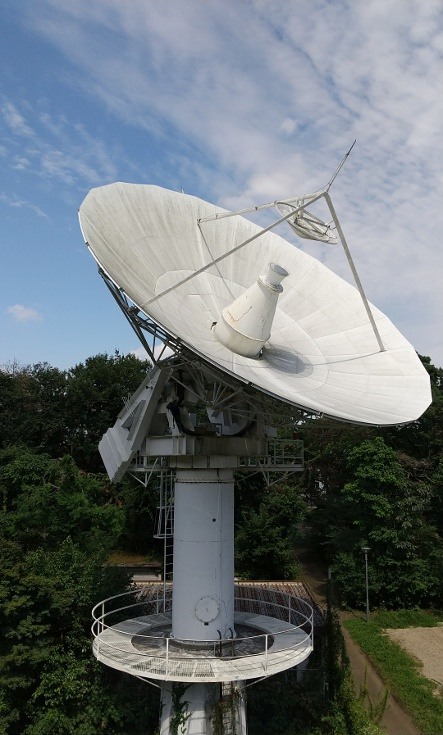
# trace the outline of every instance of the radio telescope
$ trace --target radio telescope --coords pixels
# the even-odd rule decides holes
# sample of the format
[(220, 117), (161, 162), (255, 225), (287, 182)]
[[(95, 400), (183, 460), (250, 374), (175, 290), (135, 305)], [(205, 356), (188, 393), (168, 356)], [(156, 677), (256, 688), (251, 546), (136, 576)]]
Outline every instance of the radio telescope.
[[(263, 229), (238, 213), (227, 212), (203, 200), (154, 186), (117, 183), (91, 190), (79, 209), (81, 231), (103, 279), (151, 357), (153, 368), (100, 442), (100, 452), (111, 481), (117, 481), (129, 470), (145, 485), (156, 476), (160, 490), (160, 512), (157, 535), (164, 539), (166, 580), (170, 546), (173, 537), (173, 583), (165, 582), (160, 594), (132, 593), (99, 603), (94, 610), (94, 655), (105, 664), (161, 687), (161, 735), (172, 733), (177, 724), (189, 735), (229, 732), (246, 733), (244, 686), (305, 662), (313, 648), (313, 610), (300, 598), (282, 594), (269, 598), (234, 582), (233, 525), (234, 471), (261, 471), (268, 482), (303, 468), (301, 443), (278, 440), (276, 428), (286, 422), (300, 420), (307, 415), (323, 415), (355, 423), (388, 426), (415, 421), (431, 401), (429, 379), (413, 348), (384, 314), (367, 301), (327, 188), (311, 195), (272, 203), (282, 216), (272, 225)], [(329, 242), (341, 240), (357, 285), (352, 286), (271, 230), (286, 219), (298, 236)], [(326, 225), (307, 208), (323, 197), (333, 220)]]

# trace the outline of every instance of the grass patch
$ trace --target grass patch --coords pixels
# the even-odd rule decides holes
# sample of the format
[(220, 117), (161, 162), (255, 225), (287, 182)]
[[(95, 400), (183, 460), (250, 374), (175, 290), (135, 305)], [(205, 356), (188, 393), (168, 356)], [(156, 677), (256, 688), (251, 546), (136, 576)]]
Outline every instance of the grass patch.
[(433, 627), (438, 626), (443, 619), (443, 615), (438, 612), (431, 612), (423, 610), (409, 609), (401, 609), (396, 611), (377, 611), (371, 615), (371, 621), (375, 623), (379, 628), (384, 629), (388, 628), (397, 629), (402, 629), (410, 627)]
[(435, 684), (421, 675), (419, 664), (384, 633), (384, 628), (432, 627), (438, 625), (442, 618), (441, 614), (415, 610), (402, 610), (393, 612), (383, 611), (373, 614), (369, 623), (362, 619), (349, 619), (344, 623), (354, 640), (368, 656), (380, 674), (384, 682), (409, 713), (420, 730), (426, 735), (435, 735), (443, 732), (443, 699), (434, 694)]

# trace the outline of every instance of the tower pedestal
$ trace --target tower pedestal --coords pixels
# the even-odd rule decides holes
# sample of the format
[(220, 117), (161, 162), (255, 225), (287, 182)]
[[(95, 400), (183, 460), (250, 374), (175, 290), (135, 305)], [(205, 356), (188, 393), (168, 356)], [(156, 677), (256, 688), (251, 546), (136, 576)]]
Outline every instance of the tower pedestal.
[[(233, 469), (209, 469), (177, 470), (175, 484), (174, 517), (174, 549), (172, 619), (171, 643), (182, 648), (192, 661), (193, 650), (197, 657), (206, 647), (213, 648), (215, 642), (235, 637), (234, 624), (234, 476)], [(232, 731), (242, 735), (246, 733), (245, 725), (244, 698), (235, 694), (243, 689), (238, 685), (227, 696), (233, 701), (222, 707), (223, 695), (221, 684), (196, 683), (190, 684), (164, 682), (161, 691), (162, 709), (160, 735), (170, 735), (178, 724), (185, 735), (209, 735), (215, 731), (215, 719), (228, 717), (233, 725)]]
[[(94, 655), (105, 664), (161, 686), (160, 735), (212, 735), (216, 733), (246, 735), (245, 682), (261, 679), (292, 667), (306, 659), (312, 650), (313, 617), (311, 606), (286, 592), (274, 599), (234, 584), (234, 471), (293, 471), (301, 468), (299, 454), (296, 465), (283, 453), (276, 452), (276, 439), (271, 450), (264, 422), (254, 406), (247, 405), (224, 385), (220, 394), (224, 401), (234, 402), (242, 420), (233, 412), (200, 431), (196, 431), (185, 404), (196, 400), (195, 386), (191, 376), (177, 371), (176, 383), (165, 380), (174, 373), (169, 369), (160, 381), (161, 368), (157, 367), (136, 393), (101, 446), (108, 460), (108, 471), (114, 479), (132, 461), (130, 472), (143, 474), (146, 485), (153, 472), (173, 472), (175, 476), (174, 502), (167, 509), (170, 526), (164, 528), (165, 544), (173, 524), (173, 586), (165, 582), (160, 590), (134, 590), (99, 603), (93, 610)], [(212, 392), (217, 395), (218, 385), (211, 374)], [(278, 291), (277, 283), (265, 286)], [(166, 410), (171, 412), (171, 420), (166, 420)]]
[(172, 637), (179, 640), (213, 641), (234, 637), (234, 486), (233, 469), (209, 469), (205, 470), (177, 470), (175, 485), (174, 516), (174, 544)]

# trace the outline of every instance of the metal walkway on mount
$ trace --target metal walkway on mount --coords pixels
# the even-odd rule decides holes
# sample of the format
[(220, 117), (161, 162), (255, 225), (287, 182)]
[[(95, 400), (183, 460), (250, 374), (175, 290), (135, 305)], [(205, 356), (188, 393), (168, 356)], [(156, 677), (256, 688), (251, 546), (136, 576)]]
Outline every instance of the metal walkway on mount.
[[(102, 630), (95, 638), (93, 646), (94, 654), (98, 660), (115, 669), (141, 677), (164, 680), (193, 682), (238, 681), (269, 676), (292, 667), (306, 659), (313, 649), (312, 630), (306, 632), (300, 627), (295, 627), (276, 618), (244, 612), (235, 612), (235, 625), (246, 625), (262, 632), (265, 648), (264, 652), (231, 657), (221, 657), (215, 654), (216, 647), (199, 651), (184, 647), (180, 650), (169, 644), (171, 639), (154, 635), (160, 625), (171, 625), (171, 616), (167, 613), (130, 619)], [(144, 638), (143, 651), (134, 645), (134, 639)], [(148, 636), (151, 628), (153, 636)]]

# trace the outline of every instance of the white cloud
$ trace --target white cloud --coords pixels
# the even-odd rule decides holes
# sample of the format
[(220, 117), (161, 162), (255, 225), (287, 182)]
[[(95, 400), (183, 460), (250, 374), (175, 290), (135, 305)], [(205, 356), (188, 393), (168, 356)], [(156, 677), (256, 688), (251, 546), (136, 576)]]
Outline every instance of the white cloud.
[(150, 359), (149, 355), (143, 347), (139, 347), (132, 350), (131, 350), (130, 354), (133, 354), (138, 359), (142, 361)]
[(16, 156), (12, 164), (11, 163), (11, 167), (17, 170), (24, 170), (28, 169), (30, 164), (30, 160), (28, 158), (21, 156)]
[[(160, 184), (166, 168), (174, 169), (186, 190), (189, 177), (207, 198), (235, 208), (314, 190), (326, 183), (355, 137), (358, 143), (331, 192), (369, 297), (395, 317), (396, 324), (422, 350), (419, 322), (427, 324), (422, 334), (440, 335), (435, 359), (443, 363), (441, 316), (441, 260), (443, 139), (441, 135), (443, 62), (442, 7), (440, 0), (336, 0), (298, 0), (297, 4), (272, 0), (216, 0), (212, 2), (168, 0), (168, 14), (163, 3), (138, 3), (41, 0), (37, 17), (29, 10), (29, 26), (60, 52), (68, 64), (63, 81), (83, 90), (86, 102), (99, 103), (111, 117), (148, 136), (163, 152), (164, 168), (156, 169), (148, 159), (144, 165), (151, 182)], [(9, 130), (30, 142), (21, 153), (42, 175), (71, 185), (113, 180), (119, 169), (107, 146), (83, 127), (47, 109), (28, 119), (25, 107), (11, 101), (5, 112)], [(337, 250), (330, 249), (321, 256), (330, 267), (348, 278), (346, 263)], [(405, 295), (421, 302), (423, 311), (418, 321), (404, 308)]]
[(38, 321), (42, 318), (38, 311), (33, 308), (27, 307), (21, 304), (16, 304), (7, 308), (7, 313), (11, 314), (16, 321), (23, 322)]
[(287, 135), (290, 135), (296, 130), (297, 124), (295, 120), (291, 118), (285, 118), (281, 124), (280, 128), (281, 132), (282, 132)]
[(33, 132), (31, 128), (27, 123), (15, 105), (10, 101), (5, 101), (2, 107), (3, 116), (8, 126), (14, 134), (27, 137), (33, 137)]
[[(167, 346), (164, 350), (162, 344), (157, 344), (154, 350), (154, 355), (155, 359), (165, 359), (169, 357), (173, 354), (172, 350)], [(132, 350), (130, 354), (132, 354), (141, 360), (150, 360), (151, 358), (143, 347), (139, 347)]]
[[(15, 104), (8, 100), (4, 100), (3, 110), (8, 112), (3, 116), (12, 134), (3, 148), (3, 155), (9, 156), (11, 168), (18, 171), (25, 171), (37, 177), (58, 181), (70, 186), (80, 183), (83, 189), (85, 184), (92, 185), (115, 180), (117, 168), (102, 140), (95, 138), (80, 124), (69, 121), (62, 115), (52, 115), (48, 112), (33, 108), (30, 102)], [(18, 110), (18, 104), (23, 106), (23, 113)], [(16, 154), (17, 142), (20, 152)]]
[(48, 218), (48, 215), (39, 207), (33, 203), (19, 198), (15, 195), (8, 195), (3, 192), (0, 192), (0, 201), (10, 207), (15, 208), (23, 208), (28, 209), (35, 213), (38, 217)]

